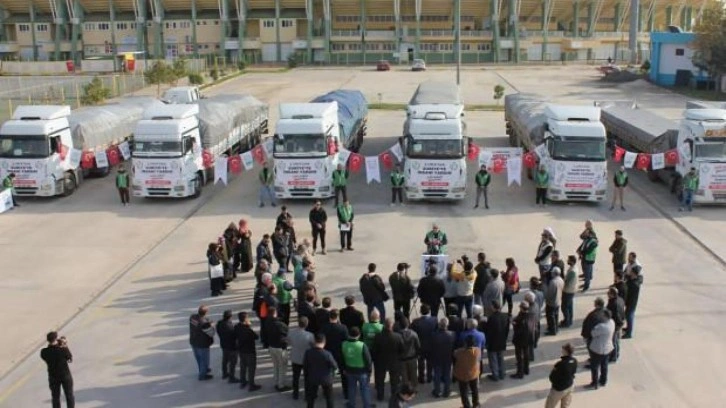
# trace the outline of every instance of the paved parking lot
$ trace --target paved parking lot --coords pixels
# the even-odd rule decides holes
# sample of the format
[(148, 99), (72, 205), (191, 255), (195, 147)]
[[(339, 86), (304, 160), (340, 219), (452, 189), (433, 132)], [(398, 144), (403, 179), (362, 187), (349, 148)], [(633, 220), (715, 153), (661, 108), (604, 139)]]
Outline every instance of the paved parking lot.
[[(256, 170), (233, 178), (228, 186), (208, 186), (200, 199), (175, 201), (135, 200), (130, 207), (120, 207), (111, 178), (90, 180), (68, 199), (26, 200), (21, 208), (0, 216), (0, 259), (4, 260), (0, 294), (5, 311), (0, 324), (8, 329), (0, 341), (0, 406), (26, 407), (50, 404), (44, 365), (36, 356), (46, 331), (61, 326), (74, 353), (73, 369), (78, 407), (141, 407), (302, 406), (288, 395), (272, 392), (271, 364), (265, 352), (260, 353), (258, 377), (264, 388), (253, 395), (217, 380), (201, 384), (196, 381), (194, 360), (188, 345), (187, 317), (201, 302), (209, 304), (216, 320), (224, 309), (250, 309), (253, 277), (241, 276), (224, 297), (209, 298), (204, 252), (209, 241), (215, 239), (229, 222), (248, 217), (256, 241), (273, 227), (277, 209), (256, 207)], [(320, 292), (334, 297), (334, 306), (341, 307), (344, 294), (358, 294), (357, 281), (368, 262), (376, 262), (386, 278), (400, 260), (414, 263), (423, 249), (422, 238), (434, 220), (450, 235), (449, 252), (456, 255), (484, 250), (497, 268), (509, 255), (518, 260), (523, 280), (536, 273), (533, 258), (541, 229), (551, 225), (559, 235), (558, 247), (564, 254), (574, 253), (584, 220), (592, 218), (601, 241), (593, 291), (576, 297), (576, 327), (543, 339), (530, 375), (525, 381), (509, 380), (495, 384), (484, 383), (481, 389), (483, 407), (541, 407), (550, 385), (546, 378), (564, 340), (577, 345), (577, 359), (584, 361), (586, 353), (578, 329), (595, 296), (603, 296), (612, 276), (608, 248), (614, 229), (621, 229), (644, 265), (645, 281), (637, 314), (635, 339), (623, 341), (623, 358), (611, 368), (608, 387), (594, 392), (581, 390), (589, 381), (589, 371), (578, 372), (575, 406), (688, 407), (720, 406), (726, 394), (719, 378), (726, 359), (723, 352), (726, 287), (721, 282), (726, 255), (722, 235), (726, 222), (726, 208), (706, 207), (682, 215), (664, 185), (650, 183), (645, 176), (634, 172), (626, 199), (627, 212), (610, 212), (607, 205), (551, 205), (544, 209), (535, 207), (533, 182), (525, 179), (522, 187), (507, 187), (505, 176), (495, 176), (490, 193), (492, 210), (473, 210), (473, 193), (462, 203), (412, 204), (405, 207), (388, 207), (388, 184), (366, 185), (364, 174), (354, 175), (349, 190), (356, 211), (355, 252), (317, 257)], [(508, 91), (536, 92), (548, 95), (555, 101), (590, 103), (598, 99), (632, 99), (673, 119), (684, 107), (685, 98), (639, 83), (619, 85), (603, 84), (592, 66), (550, 67), (468, 68), (462, 71), (463, 95), (468, 104), (491, 104), (494, 85), (503, 83)], [(296, 70), (283, 73), (249, 73), (210, 90), (209, 94), (248, 92), (271, 104), (272, 121), (277, 117), (276, 103), (287, 101), (304, 101), (334, 88), (360, 89), (373, 102), (405, 103), (422, 79), (454, 79), (454, 70), (439, 68), (423, 73), (396, 71), (378, 73), (367, 67), (358, 69)], [(370, 135), (361, 153), (374, 155), (391, 146), (402, 130), (403, 111), (372, 111), (369, 118)], [(468, 112), (469, 134), (482, 146), (505, 146), (503, 113), (499, 112)], [(297, 221), (298, 236), (310, 235), (306, 219), (310, 202), (291, 202), (288, 206)], [(416, 406), (459, 407), (459, 400), (432, 400), (429, 386), (423, 385)], [(212, 352), (215, 374), (219, 375), (219, 349)], [(507, 352), (507, 370), (514, 369), (513, 350)]]

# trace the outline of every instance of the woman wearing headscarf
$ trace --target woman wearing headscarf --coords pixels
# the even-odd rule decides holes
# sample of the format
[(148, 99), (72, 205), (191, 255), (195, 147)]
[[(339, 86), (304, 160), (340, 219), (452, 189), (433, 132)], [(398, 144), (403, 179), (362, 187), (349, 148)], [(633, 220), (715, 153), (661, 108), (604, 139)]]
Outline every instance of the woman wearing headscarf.
[(249, 228), (248, 222), (244, 219), (240, 219), (238, 232), (239, 236), (239, 243), (237, 248), (240, 261), (240, 270), (242, 273), (246, 273), (253, 269), (254, 265), (253, 254), (251, 243), (252, 232)]
[(221, 252), (222, 250), (219, 244), (213, 242), (210, 243), (206, 254), (208, 262), (208, 266), (210, 282), (211, 296), (217, 296), (221, 294), (224, 288), (224, 273), (223, 260)]
[(230, 267), (232, 278), (235, 279), (236, 277), (240, 262), (238, 253), (239, 239), (239, 233), (236, 225), (232, 221), (225, 230), (223, 235), (227, 251), (229, 255), (230, 263)]

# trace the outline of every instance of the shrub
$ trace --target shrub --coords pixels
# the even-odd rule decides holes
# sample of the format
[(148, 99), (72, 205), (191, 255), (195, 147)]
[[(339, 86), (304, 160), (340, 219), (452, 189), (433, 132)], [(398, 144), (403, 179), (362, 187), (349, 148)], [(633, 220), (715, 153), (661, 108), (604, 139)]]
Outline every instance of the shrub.
[(190, 73), (188, 76), (188, 80), (190, 84), (195, 85), (201, 85), (205, 83), (204, 78), (201, 74), (197, 73)]
[(294, 55), (290, 55), (287, 60), (288, 69), (289, 68), (296, 68), (298, 65), (297, 57)]
[(237, 69), (241, 71), (245, 69), (246, 67), (246, 62), (244, 61), (239, 61), (237, 64)]
[(648, 73), (651, 67), (651, 64), (649, 60), (645, 60), (642, 64), (640, 68), (644, 73)]
[(81, 97), (81, 103), (85, 105), (96, 105), (111, 97), (111, 90), (104, 85), (100, 78), (96, 77), (88, 84), (83, 86), (83, 94)]
[(217, 69), (214, 69), (210, 70), (210, 77), (215, 81), (219, 79), (220, 75), (218, 70)]
[(494, 87), (494, 93), (493, 98), (497, 101), (497, 105), (499, 102), (504, 95), (505, 88), (502, 85), (498, 84)]

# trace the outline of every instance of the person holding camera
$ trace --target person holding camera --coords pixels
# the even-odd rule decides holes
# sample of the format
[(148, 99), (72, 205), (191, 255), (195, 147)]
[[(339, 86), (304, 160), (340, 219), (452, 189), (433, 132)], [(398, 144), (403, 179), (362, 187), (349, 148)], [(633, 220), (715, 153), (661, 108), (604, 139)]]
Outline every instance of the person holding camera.
[(60, 401), (61, 387), (66, 398), (66, 403), (69, 408), (73, 408), (75, 404), (72, 375), (68, 364), (72, 362), (73, 357), (68, 347), (66, 338), (63, 336), (59, 337), (57, 332), (52, 331), (47, 334), (46, 339), (48, 343), (47, 347), (41, 350), (40, 355), (41, 359), (47, 364), (49, 386), (51, 390), (52, 404), (53, 408), (58, 408), (62, 405)]
[(398, 263), (397, 270), (390, 275), (389, 282), (393, 296), (394, 308), (394, 312), (401, 311), (406, 318), (410, 318), (411, 306), (411, 301), (415, 295), (414, 287), (407, 273), (410, 265), (406, 263)]
[(193, 351), (194, 356), (198, 366), (198, 377), (199, 381), (204, 381), (212, 379), (213, 375), (209, 374), (210, 356), (210, 346), (214, 343), (215, 329), (211, 320), (207, 318), (208, 310), (207, 306), (201, 304), (198, 309), (197, 313), (190, 316), (189, 321), (190, 336), (189, 341)]
[(448, 241), (446, 233), (440, 230), (439, 226), (437, 224), (433, 224), (432, 228), (433, 229), (426, 234), (424, 242), (427, 247), (427, 254), (431, 255), (435, 255), (444, 254), (448, 243)]

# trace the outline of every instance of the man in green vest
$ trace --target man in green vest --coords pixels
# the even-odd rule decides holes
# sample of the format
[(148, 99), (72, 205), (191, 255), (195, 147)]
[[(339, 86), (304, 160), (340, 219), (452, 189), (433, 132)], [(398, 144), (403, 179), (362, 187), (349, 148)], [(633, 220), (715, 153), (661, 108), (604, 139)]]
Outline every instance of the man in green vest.
[(118, 190), (122, 205), (127, 206), (130, 201), (129, 189), (130, 179), (129, 175), (123, 166), (119, 166), (116, 178), (116, 186)]
[(619, 198), (621, 210), (625, 211), (623, 203), (624, 190), (628, 184), (628, 176), (624, 166), (621, 166), (619, 170), (615, 173), (613, 181), (614, 181), (614, 189), (613, 200), (610, 209), (611, 212), (614, 209), (616, 201)]
[(349, 331), (349, 338), (342, 345), (342, 354), (344, 366), (343, 370), (347, 379), (348, 393), (348, 406), (355, 407), (356, 393), (359, 388), (360, 390), (364, 408), (372, 407), (369, 386), (369, 378), (372, 366), (371, 356), (368, 348), (365, 343), (359, 340), (361, 330), (357, 327), (352, 327)]
[(546, 207), (546, 196), (549, 184), (549, 175), (544, 165), (541, 165), (539, 171), (534, 175), (536, 187), (536, 205), (541, 204)]
[(426, 234), (424, 242), (427, 247), (427, 254), (431, 255), (444, 254), (445, 252), (448, 241), (446, 233), (440, 230), (438, 224), (433, 224), (432, 230)]
[(376, 335), (383, 331), (383, 324), (380, 323), (380, 314), (376, 308), (371, 313), (368, 322), (364, 323), (361, 329), (361, 333), (363, 341), (369, 349), (371, 349)]
[(352, 235), (354, 214), (352, 205), (346, 198), (343, 203), (337, 207), (337, 213), (338, 217), (340, 234), (341, 252), (342, 252), (346, 249), (352, 252)]
[(263, 168), (259, 174), (259, 180), (261, 184), (259, 194), (259, 206), (264, 208), (264, 197), (266, 194), (269, 198), (272, 207), (276, 207), (276, 201), (273, 188), (274, 182), (274, 173), (269, 167), (268, 162), (263, 162)]
[(281, 268), (273, 279), (272, 281), (276, 288), (276, 294), (278, 302), (277, 308), (279, 317), (281, 321), (288, 325), (290, 318), (292, 296), (291, 291), (293, 288), (292, 284), (285, 278), (285, 269)]
[(581, 234), (582, 242), (580, 246), (577, 250), (577, 253), (581, 260), (581, 265), (583, 273), (584, 282), (581, 289), (583, 293), (589, 289), (591, 280), (593, 279), (594, 269), (598, 244), (598, 240), (595, 233), (592, 229), (588, 229)]
[(16, 176), (15, 173), (11, 172), (4, 178), (2, 183), (3, 187), (3, 190), (10, 190), (11, 197), (12, 199), (13, 207), (19, 207), (15, 199), (14, 180)]
[(392, 199), (391, 206), (395, 206), (396, 198), (397, 196), (401, 205), (403, 205), (403, 188), (405, 181), (405, 177), (401, 170), (400, 165), (397, 165), (391, 175), (392, 195)]
[(699, 178), (696, 172), (695, 167), (692, 167), (688, 173), (684, 176), (682, 181), (683, 185), (682, 202), (679, 211), (683, 211), (685, 207), (692, 212), (693, 196), (698, 188), (699, 182)]
[(475, 180), (477, 188), (475, 208), (479, 208), (480, 196), (482, 195), (484, 196), (485, 204), (485, 208), (489, 210), (488, 201), (488, 186), (491, 180), (491, 176), (487, 170), (486, 165), (482, 165), (479, 172), (476, 173)]
[(339, 194), (342, 193), (343, 201), (347, 201), (347, 180), (349, 176), (349, 172), (345, 169), (343, 164), (338, 164), (337, 169), (333, 171), (332, 175), (332, 179), (335, 195), (335, 206), (338, 207), (339, 203)]

